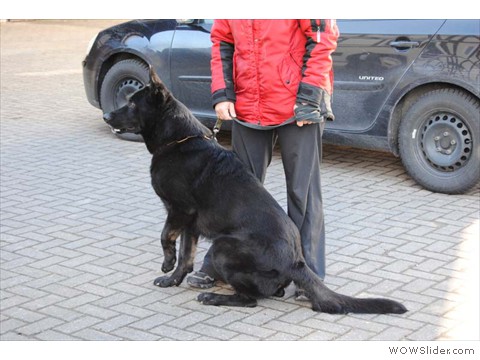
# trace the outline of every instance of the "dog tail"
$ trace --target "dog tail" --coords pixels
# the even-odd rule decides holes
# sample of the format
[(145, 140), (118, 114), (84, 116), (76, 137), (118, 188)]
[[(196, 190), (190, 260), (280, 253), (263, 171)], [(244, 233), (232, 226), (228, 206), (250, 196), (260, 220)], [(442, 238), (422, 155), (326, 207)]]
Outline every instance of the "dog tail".
[(382, 298), (356, 298), (339, 294), (327, 288), (319, 277), (302, 261), (297, 263), (292, 271), (292, 278), (296, 285), (304, 289), (312, 303), (312, 310), (334, 314), (358, 313), (371, 314), (385, 314), (389, 313), (402, 314), (408, 311), (405, 306), (395, 301)]

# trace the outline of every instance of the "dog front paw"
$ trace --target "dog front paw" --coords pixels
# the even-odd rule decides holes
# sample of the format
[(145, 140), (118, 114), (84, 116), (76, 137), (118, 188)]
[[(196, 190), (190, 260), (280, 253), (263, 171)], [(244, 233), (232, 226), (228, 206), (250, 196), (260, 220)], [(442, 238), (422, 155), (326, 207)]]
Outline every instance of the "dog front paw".
[(154, 280), (154, 285), (157, 286), (165, 288), (166, 287), (178, 286), (178, 285), (182, 282), (177, 279), (171, 276), (161, 276), (163, 277), (159, 277)]
[(177, 260), (175, 255), (171, 256), (165, 256), (165, 258), (164, 260), (161, 268), (162, 272), (167, 273), (171, 271), (174, 267), (176, 263), (176, 259)]
[(172, 261), (164, 261), (161, 268), (162, 272), (167, 273), (174, 269), (175, 263), (176, 261), (174, 260)]

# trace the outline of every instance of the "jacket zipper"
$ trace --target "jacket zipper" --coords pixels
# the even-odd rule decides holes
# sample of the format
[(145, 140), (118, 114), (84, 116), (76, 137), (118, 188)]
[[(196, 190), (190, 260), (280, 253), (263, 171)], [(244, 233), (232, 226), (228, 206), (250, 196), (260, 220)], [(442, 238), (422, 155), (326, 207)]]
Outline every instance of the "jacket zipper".
[[(256, 37), (256, 27), (255, 20), (251, 19), (252, 33), (252, 37), (254, 52), (256, 67), (255, 66), (256, 70), (255, 76), (256, 74), (257, 91), (258, 95), (260, 93), (259, 76), (259, 62), (258, 45)], [(257, 109), (256, 110), (257, 114), (261, 113), (260, 112), (260, 97), (258, 97)], [(261, 120), (262, 119), (258, 118), (257, 123), (257, 125), (261, 125)]]
[(325, 30), (325, 23), (323, 20), (319, 19), (317, 23), (317, 20), (312, 19), (311, 22), (312, 31), (316, 31), (316, 42), (319, 43), (320, 43), (321, 39), (321, 32), (324, 32)]

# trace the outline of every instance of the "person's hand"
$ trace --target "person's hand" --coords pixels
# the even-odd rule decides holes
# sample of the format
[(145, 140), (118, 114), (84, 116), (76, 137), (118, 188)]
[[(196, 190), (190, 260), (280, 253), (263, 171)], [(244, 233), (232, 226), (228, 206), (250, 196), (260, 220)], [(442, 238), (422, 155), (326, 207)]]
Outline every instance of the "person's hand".
[(308, 125), (314, 123), (311, 121), (307, 121), (303, 120), (305, 121), (297, 121), (296, 123), (298, 127), (303, 127), (304, 125)]
[(236, 117), (235, 108), (233, 103), (229, 101), (225, 101), (219, 103), (215, 105), (215, 111), (218, 118), (222, 120), (232, 120), (232, 117)]
[[(313, 123), (312, 121), (304, 120), (300, 121), (296, 121), (297, 126), (299, 127), (303, 127), (304, 125), (308, 125)], [(297, 107), (298, 107), (295, 103), (294, 108), (294, 112)]]

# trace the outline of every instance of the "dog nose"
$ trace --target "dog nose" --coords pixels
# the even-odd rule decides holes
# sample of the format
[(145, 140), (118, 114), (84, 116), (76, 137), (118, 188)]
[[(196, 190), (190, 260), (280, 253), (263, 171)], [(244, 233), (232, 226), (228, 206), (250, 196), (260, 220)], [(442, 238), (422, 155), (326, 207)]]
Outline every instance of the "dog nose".
[(111, 119), (111, 114), (109, 113), (104, 113), (103, 117), (104, 121), (108, 123)]

